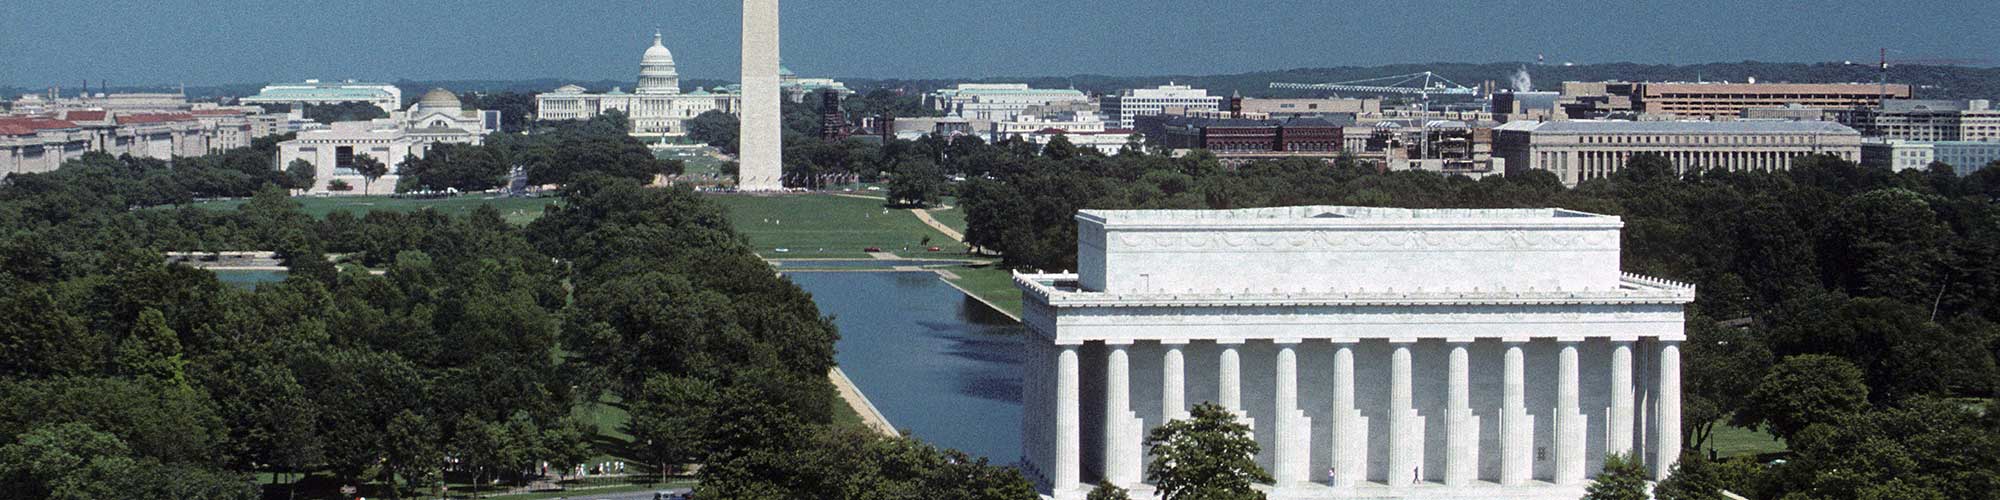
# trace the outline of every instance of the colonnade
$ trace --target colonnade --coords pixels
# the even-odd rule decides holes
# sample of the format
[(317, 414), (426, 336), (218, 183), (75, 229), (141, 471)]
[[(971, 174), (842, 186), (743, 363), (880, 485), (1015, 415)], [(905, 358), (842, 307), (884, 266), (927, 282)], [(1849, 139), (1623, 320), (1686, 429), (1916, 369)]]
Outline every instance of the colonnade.
[[(1480, 422), (1472, 406), (1470, 338), (1446, 340), (1449, 350), (1444, 415), (1423, 416), (1414, 402), (1413, 348), (1418, 339), (1390, 339), (1388, 407), (1375, 414), (1387, 416), (1387, 468), (1382, 475), (1388, 487), (1408, 487), (1424, 482), (1425, 453), (1444, 453), (1443, 484), (1462, 487), (1480, 479)], [(1636, 399), (1634, 357), (1638, 344), (1632, 339), (1612, 339), (1608, 370), (1610, 401), (1604, 430), (1606, 453), (1631, 453), (1637, 446), (1650, 449), (1653, 477), (1663, 477), (1680, 450), (1678, 342), (1650, 342), (1658, 371), (1646, 391), (1653, 414), (1641, 416)], [(1058, 491), (1081, 488), (1082, 419), (1078, 345), (1053, 345), (1030, 341), (1037, 351), (1028, 370), (1028, 412), (1053, 409), (1053, 427), (1038, 419), (1025, 419), (1030, 466)], [(1271, 472), (1279, 487), (1314, 482), (1310, 469), (1312, 424), (1300, 406), (1298, 349), (1304, 340), (1276, 339), (1272, 370), (1275, 422), (1249, 422), (1258, 433), (1271, 432)], [(1103, 480), (1127, 488), (1142, 482), (1144, 425), (1132, 405), (1130, 342), (1105, 344)], [(1535, 415), (1529, 411), (1526, 348), (1529, 338), (1503, 338), (1501, 403), (1498, 409), (1498, 484), (1519, 487), (1533, 482)], [(1356, 405), (1355, 355), (1360, 340), (1333, 340), (1331, 403), (1331, 479), (1322, 484), (1348, 489), (1362, 482), (1368, 466), (1369, 418)], [(1553, 474), (1546, 479), (1554, 485), (1577, 485), (1586, 481), (1587, 420), (1581, 408), (1580, 338), (1563, 338), (1558, 342), (1553, 431)], [(1187, 418), (1185, 342), (1162, 342), (1160, 415), (1169, 420)], [(1218, 342), (1216, 403), (1247, 421), (1242, 399), (1241, 343)], [(1444, 449), (1426, 449), (1426, 425), (1443, 425)], [(1634, 443), (1639, 430), (1648, 431), (1646, 444)]]

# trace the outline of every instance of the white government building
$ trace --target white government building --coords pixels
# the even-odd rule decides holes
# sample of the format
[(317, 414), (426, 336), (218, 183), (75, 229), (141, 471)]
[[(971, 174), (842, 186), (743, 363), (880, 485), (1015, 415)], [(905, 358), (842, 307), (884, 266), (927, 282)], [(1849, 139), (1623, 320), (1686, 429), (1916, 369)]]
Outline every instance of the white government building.
[(686, 93), (682, 93), (676, 65), (671, 51), (664, 47), (661, 34), (656, 33), (653, 43), (643, 54), (638, 85), (631, 94), (616, 88), (607, 93), (589, 93), (582, 86), (568, 85), (537, 96), (537, 118), (541, 120), (585, 120), (613, 110), (624, 112), (631, 123), (631, 136), (653, 138), (686, 135), (685, 122), (707, 111), (715, 110), (741, 115), (742, 97), (740, 93), (723, 89), (709, 90), (699, 89)]
[(1461, 498), (1578, 499), (1608, 453), (1631, 451), (1643, 459), (1654, 477), (1664, 476), (1680, 448), (1680, 343), (1684, 338), (1682, 309), (1696, 297), (1692, 286), (1620, 272), (1620, 218), (1557, 209), (1428, 210), (1346, 207), (1295, 207), (1220, 211), (1082, 211), (1078, 216), (1080, 270), (1073, 274), (1017, 274), (1030, 334), (1024, 343), (1023, 470), (1056, 500), (1080, 500), (1099, 478), (1146, 497), (1144, 435), (1165, 420), (1184, 417), (1195, 402), (1214, 401), (1248, 420), (1261, 450), (1256, 460), (1277, 479), (1267, 491), (1273, 499), (1364, 498)]
[[(399, 179), (399, 169), (406, 159), (424, 157), (432, 143), (482, 144), (485, 136), (499, 130), (501, 118), (498, 111), (466, 110), (455, 94), (443, 89), (432, 89), (407, 110), (392, 113), (390, 118), (367, 121), (337, 122), (328, 126), (300, 131), (295, 138), (278, 144), (277, 169), (284, 170), (294, 161), (302, 160), (315, 166), (314, 187), (305, 191), (310, 194), (373, 195), (393, 194)], [(387, 175), (370, 181), (354, 168), (355, 160), (360, 154), (379, 160), (390, 169)], [(350, 189), (333, 190), (335, 180)]]

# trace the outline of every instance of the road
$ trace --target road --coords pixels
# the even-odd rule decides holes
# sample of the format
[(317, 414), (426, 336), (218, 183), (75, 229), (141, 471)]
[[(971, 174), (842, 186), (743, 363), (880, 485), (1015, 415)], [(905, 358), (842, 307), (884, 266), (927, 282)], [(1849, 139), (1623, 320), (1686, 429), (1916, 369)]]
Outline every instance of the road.
[(594, 495), (586, 494), (579, 496), (560, 497), (566, 500), (653, 500), (656, 494), (664, 495), (677, 494), (685, 494), (693, 491), (688, 488), (673, 488), (654, 491), (628, 492), (618, 493), (609, 493)]

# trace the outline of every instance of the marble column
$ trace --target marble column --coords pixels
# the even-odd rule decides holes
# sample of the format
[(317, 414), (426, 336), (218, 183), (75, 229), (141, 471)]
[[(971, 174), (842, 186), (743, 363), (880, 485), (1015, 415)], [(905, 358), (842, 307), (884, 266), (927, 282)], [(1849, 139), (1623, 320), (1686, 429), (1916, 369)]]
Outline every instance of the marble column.
[(1220, 405), (1231, 412), (1242, 413), (1241, 397), (1240, 366), (1240, 358), (1237, 346), (1229, 344), (1222, 344), (1219, 362), (1219, 378), (1218, 397)]
[(1334, 368), (1331, 453), (1333, 473), (1332, 486), (1339, 488), (1349, 488), (1358, 483), (1365, 473), (1368, 434), (1367, 429), (1367, 419), (1356, 409), (1355, 390), (1355, 369), (1353, 355), (1354, 342), (1337, 342), (1333, 364)]
[(1080, 394), (1078, 352), (1076, 346), (1062, 346), (1057, 361), (1057, 388), (1055, 470), (1053, 474), (1053, 489), (1061, 491), (1081, 488), (1080, 462), (1081, 450)]
[(1585, 437), (1586, 422), (1580, 410), (1580, 383), (1578, 342), (1566, 341), (1561, 344), (1558, 364), (1557, 405), (1555, 412), (1555, 450), (1556, 467), (1554, 473), (1554, 483), (1562, 485), (1580, 484), (1583, 480), (1586, 460)]
[(1423, 420), (1413, 405), (1413, 363), (1411, 349), (1412, 342), (1396, 342), (1394, 346), (1391, 363), (1390, 402), (1387, 411), (1389, 415), (1389, 436), (1390, 442), (1388, 470), (1386, 476), (1388, 486), (1405, 487), (1421, 482), (1421, 465), (1423, 461)]
[(1468, 342), (1454, 341), (1451, 346), (1448, 371), (1447, 418), (1447, 431), (1445, 484), (1454, 487), (1466, 486), (1477, 478), (1479, 448), (1479, 417), (1474, 415), (1470, 403), (1470, 380)]
[(1610, 454), (1630, 454), (1633, 449), (1634, 417), (1633, 354), (1631, 341), (1619, 340), (1613, 342), (1610, 378), (1611, 390), (1611, 405), (1609, 411), (1609, 423), (1607, 432), (1606, 451)]
[(1275, 361), (1275, 405), (1273, 429), (1273, 475), (1276, 485), (1282, 486), (1303, 483), (1309, 480), (1309, 456), (1306, 452), (1310, 445), (1310, 424), (1298, 406), (1298, 385), (1297, 358), (1293, 343), (1279, 343)]
[(1654, 449), (1656, 454), (1654, 475), (1656, 479), (1664, 480), (1679, 457), (1681, 449), (1681, 394), (1679, 342), (1661, 342), (1658, 361), (1659, 366), (1657, 403), (1658, 411), (1656, 445)]
[(1128, 345), (1109, 344), (1106, 369), (1104, 460), (1104, 479), (1115, 485), (1128, 488), (1138, 482), (1141, 456), (1137, 435), (1139, 422), (1130, 405), (1130, 378)]
[(1241, 365), (1238, 345), (1233, 343), (1224, 343), (1220, 347), (1218, 401), (1223, 408), (1236, 416), (1238, 420), (1251, 428), (1254, 434), (1255, 423), (1244, 410), (1241, 397)]
[(1503, 486), (1516, 486), (1525, 484), (1531, 478), (1532, 470), (1533, 417), (1529, 415), (1525, 406), (1525, 378), (1524, 341), (1508, 341), (1504, 355), (1503, 394), (1503, 405), (1501, 413), (1502, 445), (1500, 481)]
[(1162, 383), (1162, 412), (1163, 420), (1174, 420), (1187, 418), (1188, 409), (1185, 402), (1185, 374), (1182, 344), (1164, 344)]

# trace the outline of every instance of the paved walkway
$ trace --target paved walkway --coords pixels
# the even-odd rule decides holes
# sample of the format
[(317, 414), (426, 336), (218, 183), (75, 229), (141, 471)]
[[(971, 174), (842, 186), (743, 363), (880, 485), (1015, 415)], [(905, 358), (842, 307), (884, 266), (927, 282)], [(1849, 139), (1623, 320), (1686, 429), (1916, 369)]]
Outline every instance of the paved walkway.
[(962, 234), (958, 231), (942, 223), (930, 215), (929, 211), (922, 209), (911, 209), (912, 213), (918, 217), (922, 222), (957, 242), (963, 243), (964, 239)]
[(868, 428), (884, 435), (893, 437), (899, 435), (897, 431), (881, 413), (859, 390), (837, 365), (829, 371), (829, 376), (833, 384), (837, 387), (840, 397), (859, 414), (863, 422)]

